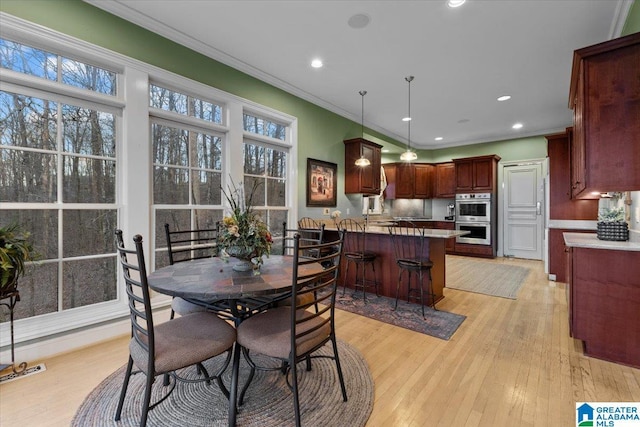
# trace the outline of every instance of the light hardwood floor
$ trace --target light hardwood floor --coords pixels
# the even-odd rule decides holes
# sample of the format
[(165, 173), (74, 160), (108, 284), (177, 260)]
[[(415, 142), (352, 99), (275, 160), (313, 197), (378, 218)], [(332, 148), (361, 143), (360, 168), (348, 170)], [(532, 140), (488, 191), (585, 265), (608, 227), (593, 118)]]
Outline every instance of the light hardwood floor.
[[(515, 301), (445, 288), (445, 300), (438, 304), (439, 309), (467, 315), (466, 319), (449, 342), (344, 312), (339, 312), (337, 329), (339, 338), (357, 347), (366, 359), (375, 382), (375, 404), (367, 426), (575, 426), (575, 401), (640, 401), (640, 370), (587, 357), (582, 354), (581, 344), (569, 337), (565, 284), (547, 281), (541, 262), (509, 259), (498, 259), (486, 261), (531, 267), (532, 271)], [(101, 380), (126, 362), (128, 337), (124, 337), (34, 363), (45, 362), (46, 372), (0, 385), (0, 426), (66, 426), (85, 397)]]

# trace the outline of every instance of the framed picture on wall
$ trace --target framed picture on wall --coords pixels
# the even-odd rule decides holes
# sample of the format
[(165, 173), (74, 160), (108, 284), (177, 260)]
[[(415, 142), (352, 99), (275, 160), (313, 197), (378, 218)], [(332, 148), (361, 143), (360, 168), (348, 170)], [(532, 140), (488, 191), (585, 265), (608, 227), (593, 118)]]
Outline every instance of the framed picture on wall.
[(307, 181), (306, 185), (307, 203), (307, 207), (335, 207), (337, 204), (337, 164), (309, 158), (307, 160)]

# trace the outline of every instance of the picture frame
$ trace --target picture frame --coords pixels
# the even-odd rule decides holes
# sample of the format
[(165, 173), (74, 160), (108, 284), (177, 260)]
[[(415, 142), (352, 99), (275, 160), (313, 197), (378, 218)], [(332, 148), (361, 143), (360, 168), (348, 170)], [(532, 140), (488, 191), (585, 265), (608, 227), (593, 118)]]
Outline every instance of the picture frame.
[(307, 158), (307, 180), (306, 185), (307, 207), (337, 207), (337, 164), (310, 158)]

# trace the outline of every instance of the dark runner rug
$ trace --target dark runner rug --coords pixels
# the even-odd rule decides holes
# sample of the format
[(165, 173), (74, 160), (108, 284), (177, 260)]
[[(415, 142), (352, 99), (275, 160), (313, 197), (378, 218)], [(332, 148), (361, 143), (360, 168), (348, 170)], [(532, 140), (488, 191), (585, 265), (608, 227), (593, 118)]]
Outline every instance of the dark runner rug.
[[(342, 341), (338, 341), (339, 354), (349, 401), (343, 402), (334, 361), (325, 358), (313, 359), (311, 371), (307, 372), (304, 363), (298, 364), (298, 373), (302, 419), (302, 424), (306, 426), (365, 426), (373, 407), (374, 395), (374, 385), (366, 362), (357, 349)], [(214, 382), (209, 386), (202, 383), (179, 383), (168, 399), (150, 411), (147, 426), (191, 426), (227, 426), (228, 402)], [(75, 427), (101, 426), (139, 426), (144, 388), (144, 374), (132, 376), (126, 397), (121, 420), (116, 423), (114, 419), (125, 370), (124, 366), (108, 377), (92, 391), (80, 406), (71, 424)], [(293, 398), (284, 376), (278, 372), (257, 372), (247, 392), (244, 405), (238, 411), (237, 426), (277, 427), (295, 425)], [(162, 392), (162, 377), (158, 377), (154, 384), (152, 403)], [(245, 383), (248, 368), (241, 357), (240, 386)], [(192, 378), (197, 378), (195, 367), (183, 369), (183, 375)], [(209, 372), (215, 372), (214, 366), (222, 360), (208, 360), (205, 365)], [(230, 365), (225, 372), (224, 384), (230, 385)], [(330, 343), (316, 354), (331, 354)]]
[(466, 318), (466, 316), (439, 310), (435, 310), (430, 307), (425, 307), (425, 318), (422, 317), (421, 305), (401, 300), (398, 301), (398, 309), (394, 311), (395, 299), (368, 293), (367, 297), (367, 303), (364, 304), (361, 291), (355, 294), (348, 288), (344, 296), (339, 288), (336, 299), (336, 308), (344, 310), (370, 318), (445, 340), (449, 340), (458, 328)]

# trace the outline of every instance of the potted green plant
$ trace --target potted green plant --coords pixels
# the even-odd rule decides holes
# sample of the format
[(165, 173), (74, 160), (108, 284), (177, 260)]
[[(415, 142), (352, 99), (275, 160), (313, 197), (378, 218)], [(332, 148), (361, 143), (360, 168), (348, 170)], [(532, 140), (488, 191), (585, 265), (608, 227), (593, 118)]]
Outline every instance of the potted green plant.
[(25, 263), (36, 259), (37, 254), (30, 240), (31, 234), (27, 231), (23, 230), (18, 224), (11, 224), (11, 225), (0, 227), (0, 296), (6, 295), (16, 290), (18, 278), (24, 274), (25, 270)]

